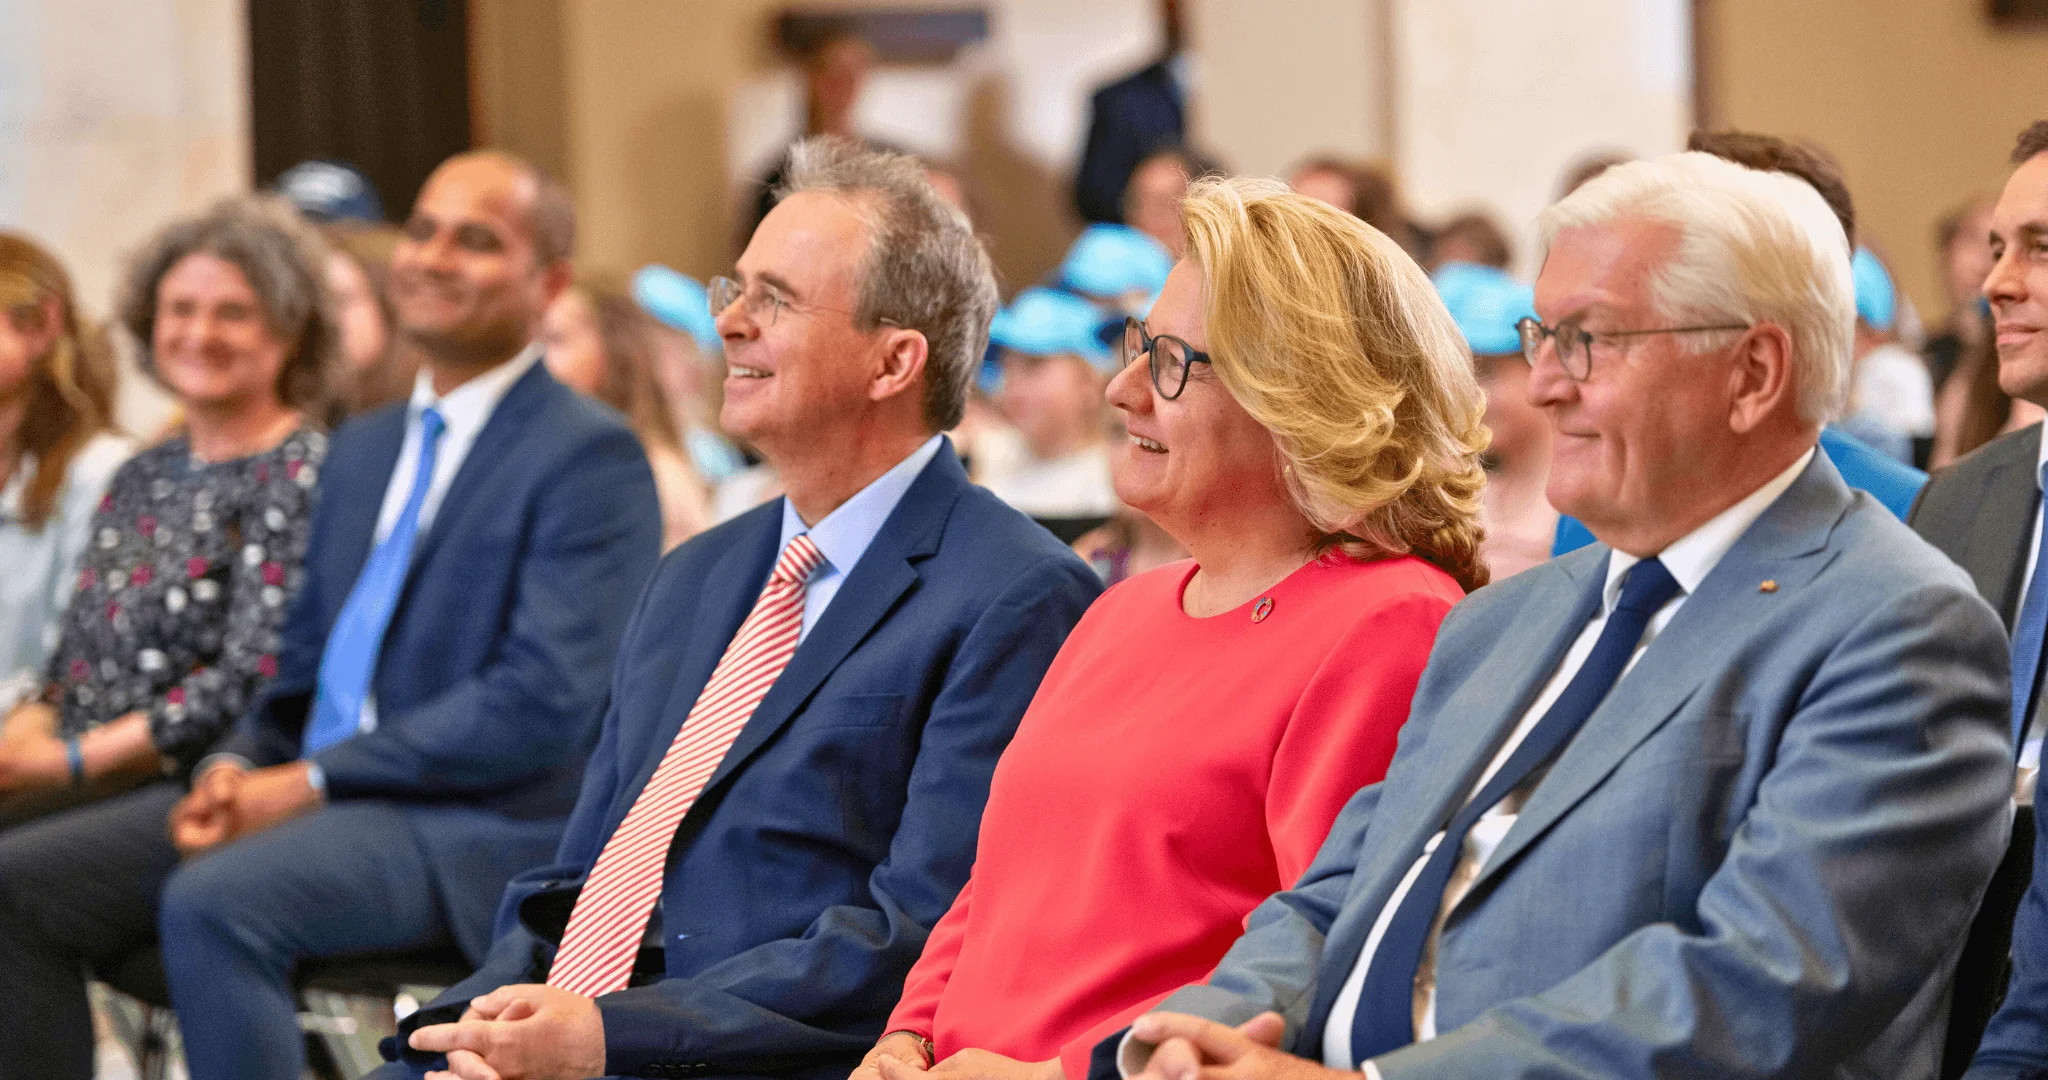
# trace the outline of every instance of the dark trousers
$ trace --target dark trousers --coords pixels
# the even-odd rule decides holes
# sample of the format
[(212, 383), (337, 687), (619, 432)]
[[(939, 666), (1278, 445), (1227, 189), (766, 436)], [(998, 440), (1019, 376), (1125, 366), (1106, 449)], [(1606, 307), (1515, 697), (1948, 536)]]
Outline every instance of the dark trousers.
[(379, 802), (342, 802), (234, 843), (179, 866), (164, 888), (159, 923), (166, 972), (193, 1080), (254, 1080), (300, 1076), (304, 1055), (292, 982), (295, 967), (305, 959), (447, 946), (453, 939), (432, 887), (427, 860), (399, 807)]
[(110, 963), (154, 940), (159, 890), (179, 861), (166, 829), (168, 815), (183, 789), (170, 781), (159, 781), (101, 801), (10, 826), (0, 833), (0, 1080), (91, 1080), (94, 1044), (86, 986), (88, 968)]

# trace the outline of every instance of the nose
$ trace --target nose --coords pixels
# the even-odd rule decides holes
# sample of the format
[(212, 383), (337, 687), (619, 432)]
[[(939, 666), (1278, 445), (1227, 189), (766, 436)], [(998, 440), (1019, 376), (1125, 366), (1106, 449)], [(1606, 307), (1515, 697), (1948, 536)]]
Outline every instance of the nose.
[(1995, 303), (2013, 303), (2026, 299), (2025, 271), (2018, 256), (2022, 245), (2010, 245), (1999, 255), (1981, 287), (1984, 295)]
[(1541, 408), (1562, 404), (1576, 398), (1579, 385), (1567, 375), (1557, 357), (1554, 343), (1546, 341), (1537, 351), (1536, 356), (1530, 360), (1530, 370), (1524, 398), (1530, 405)]
[(1131, 414), (1149, 413), (1153, 411), (1154, 401), (1145, 362), (1132, 362), (1124, 365), (1109, 382), (1105, 391), (1106, 400), (1114, 407)]
[(722, 338), (728, 341), (744, 341), (759, 337), (760, 327), (751, 317), (742, 298), (735, 300), (724, 308), (713, 312), (715, 326)]

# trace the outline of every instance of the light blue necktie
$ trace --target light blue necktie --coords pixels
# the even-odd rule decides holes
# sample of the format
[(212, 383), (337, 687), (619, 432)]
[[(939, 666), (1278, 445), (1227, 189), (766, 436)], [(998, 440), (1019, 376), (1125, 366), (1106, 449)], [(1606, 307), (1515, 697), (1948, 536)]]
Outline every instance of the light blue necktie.
[[(2021, 749), (2038, 678), (2043, 649), (2044, 637), (2048, 637), (2048, 588), (2044, 588), (2044, 579), (2048, 579), (2048, 558), (2042, 558), (2037, 547), (2035, 566), (2028, 584), (2024, 602), (2011, 634), (2012, 706), (2011, 720), (2015, 753)], [(2048, 484), (2048, 464), (2044, 464), (2042, 479)], [(2048, 541), (2048, 529), (2043, 529), (2042, 540)]]
[(429, 406), (420, 413), (421, 438), (419, 460), (411, 491), (389, 534), (373, 550), (360, 573), (329, 636), (320, 664), (316, 700), (303, 742), (303, 753), (308, 756), (348, 738), (358, 731), (382, 640), (404, 584), (418, 533), (420, 513), (433, 478), (439, 439), (446, 425), (438, 410)]

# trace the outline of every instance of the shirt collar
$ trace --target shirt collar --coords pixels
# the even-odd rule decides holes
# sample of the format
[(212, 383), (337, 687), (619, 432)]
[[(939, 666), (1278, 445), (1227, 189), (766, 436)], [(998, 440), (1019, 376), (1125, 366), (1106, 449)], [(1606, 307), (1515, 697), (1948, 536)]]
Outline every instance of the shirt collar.
[(841, 574), (850, 573), (913, 482), (937, 453), (943, 442), (943, 435), (934, 435), (901, 461), (826, 516), (814, 526), (806, 527), (787, 498), (783, 499), (782, 529), (778, 552), (797, 536), (808, 534), (825, 559), (825, 563)]
[[(1810, 448), (1787, 469), (1692, 532), (1671, 543), (1657, 556), (1686, 594), (1691, 595), (1748, 528), (1790, 487), (1814, 457), (1817, 448)], [(1620, 595), (1626, 573), (1641, 559), (1616, 549), (1611, 551), (1603, 594), (1603, 612), (1611, 612)]]
[(2048, 425), (2044, 425), (2037, 458), (2037, 466), (2034, 472), (2036, 483), (2038, 489), (2042, 486), (2044, 470), (2048, 470)]
[(509, 360), (471, 378), (443, 395), (435, 395), (431, 370), (423, 367), (416, 377), (415, 386), (409, 402), (408, 417), (417, 417), (427, 406), (435, 406), (447, 428), (478, 429), (511, 388), (542, 356), (543, 348), (538, 341), (530, 344)]

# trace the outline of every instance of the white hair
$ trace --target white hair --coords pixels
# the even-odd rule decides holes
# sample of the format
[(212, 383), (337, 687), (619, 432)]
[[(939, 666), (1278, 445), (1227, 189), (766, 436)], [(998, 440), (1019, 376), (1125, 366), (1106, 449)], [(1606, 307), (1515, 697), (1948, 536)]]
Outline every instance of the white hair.
[[(1543, 212), (1537, 221), (1541, 251), (1546, 255), (1559, 232), (1635, 216), (1666, 223), (1680, 230), (1678, 249), (1648, 283), (1657, 316), (1685, 325), (1731, 322), (1777, 325), (1790, 337), (1799, 413), (1806, 420), (1821, 425), (1839, 415), (1845, 406), (1852, 362), (1855, 306), (1848, 241), (1838, 220), (1814, 187), (1789, 174), (1751, 169), (1707, 153), (1686, 152), (1614, 166)], [(1702, 350), (1727, 346), (1733, 332), (1690, 336), (1681, 347)]]

